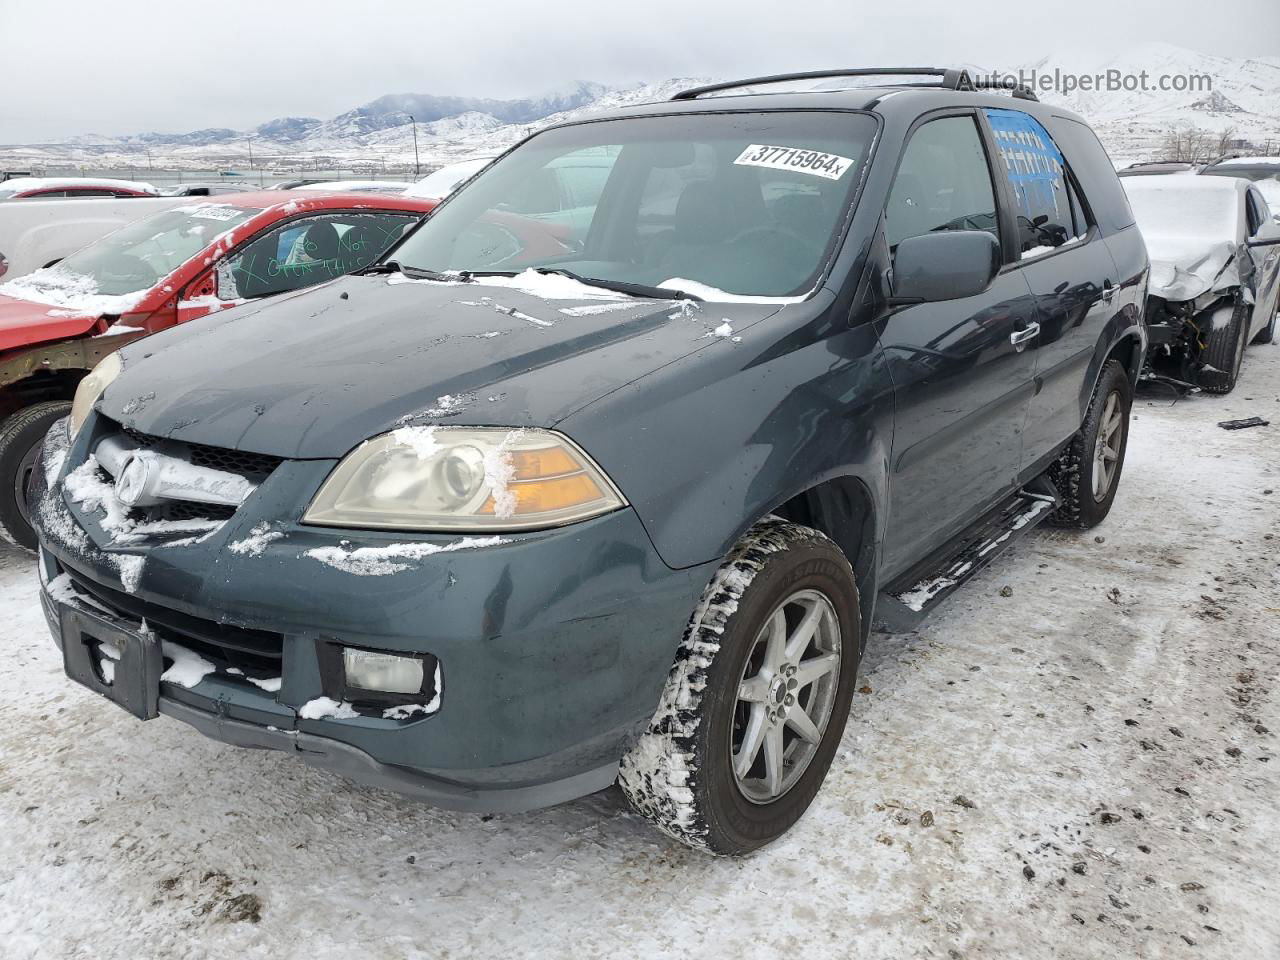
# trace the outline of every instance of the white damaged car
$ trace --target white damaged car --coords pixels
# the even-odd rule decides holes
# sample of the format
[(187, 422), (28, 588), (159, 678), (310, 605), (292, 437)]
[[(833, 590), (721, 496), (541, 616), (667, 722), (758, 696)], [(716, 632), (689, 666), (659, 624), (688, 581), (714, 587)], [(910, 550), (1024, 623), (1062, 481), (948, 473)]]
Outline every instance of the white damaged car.
[(1228, 394), (1236, 384), (1247, 343), (1270, 343), (1274, 335), (1280, 287), (1280, 229), (1260, 191), (1248, 180), (1235, 178), (1166, 176), (1130, 178), (1122, 181), (1149, 252), (1151, 263), (1147, 316), (1150, 338), (1148, 376), (1197, 386), (1209, 392)]

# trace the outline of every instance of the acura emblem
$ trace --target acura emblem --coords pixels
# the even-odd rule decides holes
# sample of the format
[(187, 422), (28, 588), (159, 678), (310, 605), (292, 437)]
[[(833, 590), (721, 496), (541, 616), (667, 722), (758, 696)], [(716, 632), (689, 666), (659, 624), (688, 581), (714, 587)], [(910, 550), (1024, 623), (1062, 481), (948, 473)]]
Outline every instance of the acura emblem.
[(128, 459), (116, 478), (114, 488), (117, 499), (127, 506), (133, 506), (146, 497), (151, 465), (149, 458), (135, 455)]

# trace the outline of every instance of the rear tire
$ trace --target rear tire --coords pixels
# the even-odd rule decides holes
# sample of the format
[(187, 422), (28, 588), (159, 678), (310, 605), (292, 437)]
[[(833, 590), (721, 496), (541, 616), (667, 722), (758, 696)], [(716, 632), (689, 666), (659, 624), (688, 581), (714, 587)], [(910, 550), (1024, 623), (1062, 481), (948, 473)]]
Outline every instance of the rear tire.
[(658, 708), (645, 733), (622, 759), (618, 781), (633, 808), (677, 841), (718, 854), (740, 855), (761, 847), (785, 833), (807, 810), (825, 777), (846, 724), (860, 653), (861, 622), (856, 583), (847, 558), (829, 538), (810, 528), (771, 517), (754, 525), (733, 549), (707, 587), (691, 619)]
[(1238, 301), (1227, 324), (1219, 328), (1210, 329), (1205, 336), (1206, 346), (1201, 359), (1205, 365), (1198, 373), (1197, 382), (1206, 392), (1222, 395), (1230, 393), (1236, 386), (1242, 364), (1252, 306)]
[(1112, 358), (1106, 362), (1093, 394), (1083, 425), (1048, 472), (1062, 498), (1062, 504), (1046, 520), (1053, 526), (1083, 530), (1096, 526), (1106, 518), (1114, 501), (1121, 477), (1127, 446), (1133, 386), (1124, 365)]
[(38, 543), (27, 513), (26, 491), (29, 478), (36, 465), (36, 454), (45, 435), (54, 423), (69, 413), (72, 404), (64, 400), (38, 403), (14, 413), (0, 424), (0, 536), (26, 549), (34, 550)]

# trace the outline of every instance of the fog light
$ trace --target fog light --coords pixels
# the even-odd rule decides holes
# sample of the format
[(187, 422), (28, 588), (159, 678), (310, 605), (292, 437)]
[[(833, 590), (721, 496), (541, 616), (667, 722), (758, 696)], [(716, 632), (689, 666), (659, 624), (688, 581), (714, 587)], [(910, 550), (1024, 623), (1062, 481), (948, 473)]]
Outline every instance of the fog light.
[(419, 658), (343, 647), (343, 660), (346, 685), (361, 690), (400, 694), (416, 694), (422, 690), (424, 675), (423, 661)]

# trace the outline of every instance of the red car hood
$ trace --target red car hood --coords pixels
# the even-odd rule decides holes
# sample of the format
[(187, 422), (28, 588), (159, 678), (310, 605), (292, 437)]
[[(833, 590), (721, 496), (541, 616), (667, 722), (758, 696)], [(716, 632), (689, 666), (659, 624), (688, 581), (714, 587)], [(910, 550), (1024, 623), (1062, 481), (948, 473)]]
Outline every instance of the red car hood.
[(100, 318), (98, 314), (78, 312), (40, 303), (0, 295), (0, 352), (45, 342), (84, 335), (91, 330)]

